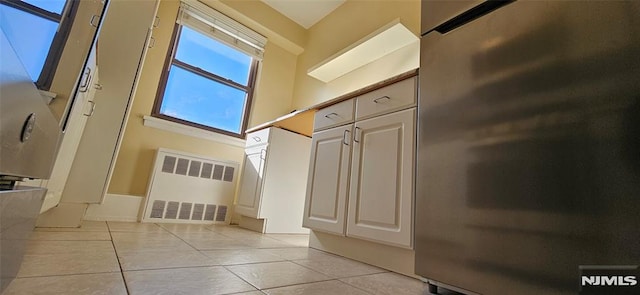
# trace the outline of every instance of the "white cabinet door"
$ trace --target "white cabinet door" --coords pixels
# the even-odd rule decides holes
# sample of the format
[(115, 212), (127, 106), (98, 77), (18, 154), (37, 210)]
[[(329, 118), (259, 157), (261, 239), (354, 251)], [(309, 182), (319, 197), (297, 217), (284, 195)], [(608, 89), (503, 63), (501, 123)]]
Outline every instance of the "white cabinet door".
[(91, 51), (81, 78), (80, 84), (76, 92), (76, 97), (71, 108), (70, 112), (69, 120), (60, 145), (55, 164), (52, 170), (51, 176), (47, 182), (46, 186), (48, 190), (41, 210), (43, 212), (52, 208), (59, 204), (69, 175), (71, 170), (73, 161), (75, 156), (88, 118), (93, 115), (93, 112), (96, 106), (94, 100), (95, 93), (98, 88), (98, 74), (96, 62), (96, 47), (94, 46)]
[(103, 89), (95, 95), (96, 110), (87, 122), (74, 159), (69, 177), (64, 189), (62, 202), (73, 203), (101, 203), (106, 193), (111, 174), (113, 170), (119, 146), (125, 127), (127, 117), (141, 68), (148, 41), (148, 33), (154, 19), (158, 1), (110, 1), (100, 32), (98, 45), (97, 62), (100, 68), (100, 83)]
[(351, 135), (353, 124), (314, 133), (312, 141), (311, 157), (303, 222), (304, 227), (344, 235), (345, 226), (346, 200), (348, 193), (348, 180), (351, 151)]
[(243, 164), (241, 183), (237, 202), (235, 209), (237, 213), (254, 218), (259, 218), (258, 214), (260, 207), (262, 188), (267, 151), (267, 145), (261, 146), (245, 149), (245, 156)]
[(347, 229), (347, 236), (356, 237), (408, 248), (412, 246), (412, 218), (414, 159), (415, 139), (414, 126), (416, 111), (411, 109), (356, 122), (354, 130)]

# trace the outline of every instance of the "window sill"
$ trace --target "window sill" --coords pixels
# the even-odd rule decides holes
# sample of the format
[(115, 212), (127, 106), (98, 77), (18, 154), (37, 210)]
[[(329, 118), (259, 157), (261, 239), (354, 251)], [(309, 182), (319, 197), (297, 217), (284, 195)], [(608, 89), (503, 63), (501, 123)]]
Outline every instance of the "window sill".
[(245, 147), (245, 140), (226, 135), (189, 126), (149, 116), (143, 116), (143, 126), (151, 127), (167, 131), (181, 134), (189, 136), (208, 140), (220, 143), (231, 145), (238, 147)]

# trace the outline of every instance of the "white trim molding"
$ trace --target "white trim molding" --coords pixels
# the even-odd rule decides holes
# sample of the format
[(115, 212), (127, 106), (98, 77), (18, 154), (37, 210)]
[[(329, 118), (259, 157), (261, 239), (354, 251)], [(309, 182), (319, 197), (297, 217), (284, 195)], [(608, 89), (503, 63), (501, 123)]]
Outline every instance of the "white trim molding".
[(162, 119), (150, 116), (143, 116), (143, 125), (149, 127), (155, 128), (167, 131), (181, 134), (193, 137), (204, 139), (220, 143), (245, 148), (245, 140), (207, 130), (201, 129), (186, 125)]
[(139, 219), (139, 215), (140, 207), (145, 197), (139, 196), (112, 194), (106, 194), (103, 204), (89, 204), (89, 205), (84, 216), (84, 220), (101, 221), (118, 221), (137, 222)]

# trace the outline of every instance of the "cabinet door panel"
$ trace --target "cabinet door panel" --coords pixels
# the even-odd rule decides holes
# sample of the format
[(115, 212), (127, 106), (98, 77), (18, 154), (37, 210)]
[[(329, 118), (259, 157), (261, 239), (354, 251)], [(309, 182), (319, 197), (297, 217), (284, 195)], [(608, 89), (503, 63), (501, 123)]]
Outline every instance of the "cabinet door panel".
[(355, 124), (348, 213), (347, 236), (362, 238), (404, 247), (411, 247), (412, 224), (413, 184), (415, 134), (414, 129), (415, 108), (358, 122)]
[(48, 190), (41, 210), (43, 212), (52, 208), (59, 204), (72, 167), (73, 161), (75, 156), (87, 121), (95, 107), (94, 97), (96, 92), (94, 85), (98, 83), (98, 74), (96, 62), (96, 47), (94, 46), (91, 51), (83, 74), (84, 82), (80, 83), (86, 85), (78, 90), (70, 111), (65, 132), (61, 142), (54, 167), (46, 186)]
[(258, 218), (262, 188), (266, 155), (266, 147), (257, 147), (245, 150), (245, 158), (243, 164), (241, 183), (236, 206), (236, 212), (243, 215)]
[(135, 91), (148, 41), (148, 32), (153, 23), (158, 1), (110, 1), (101, 29), (97, 50), (97, 63), (100, 68), (100, 83), (104, 88), (96, 93), (94, 99), (96, 105), (94, 114), (87, 120), (63, 193), (62, 202), (75, 203), (102, 203), (108, 187), (125, 129), (128, 114)]
[(350, 142), (352, 126), (348, 125), (314, 133), (312, 141), (311, 160), (303, 222), (304, 226), (317, 230), (344, 235), (346, 198), (348, 193), (347, 189), (351, 146)]

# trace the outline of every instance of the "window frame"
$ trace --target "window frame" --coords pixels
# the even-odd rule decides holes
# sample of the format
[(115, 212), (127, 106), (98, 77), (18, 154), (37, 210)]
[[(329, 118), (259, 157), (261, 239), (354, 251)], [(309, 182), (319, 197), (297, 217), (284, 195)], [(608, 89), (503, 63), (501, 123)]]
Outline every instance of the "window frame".
[[(182, 25), (176, 22), (173, 30), (170, 49), (165, 60), (152, 111), (151, 116), (178, 123), (242, 139), (246, 138), (246, 131), (254, 94), (256, 78), (260, 61), (252, 56), (252, 61), (250, 66), (247, 86), (242, 85), (231, 80), (178, 60), (175, 57), (180, 39)], [(243, 109), (242, 121), (239, 134), (229, 131), (165, 115), (160, 112), (169, 76), (170, 70), (173, 65), (197, 75), (208, 79), (246, 92), (247, 96), (244, 111)], [(221, 43), (224, 43), (212, 37), (206, 36)]]
[(0, 0), (0, 3), (27, 13), (53, 21), (58, 22), (58, 28), (54, 36), (38, 79), (34, 82), (39, 90), (49, 90), (62, 55), (64, 48), (69, 36), (80, 2), (80, 0), (67, 0), (60, 15), (43, 9), (29, 3), (18, 0)]

